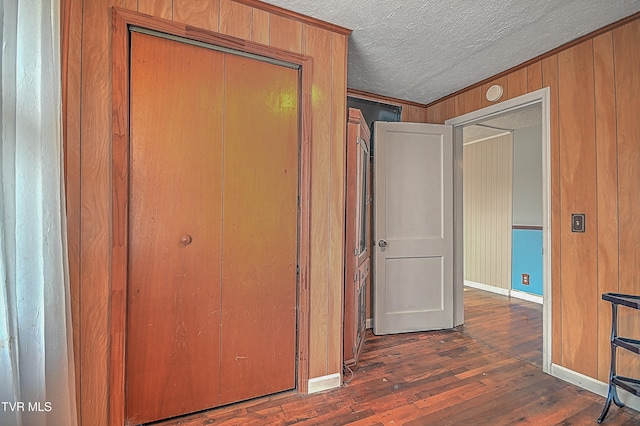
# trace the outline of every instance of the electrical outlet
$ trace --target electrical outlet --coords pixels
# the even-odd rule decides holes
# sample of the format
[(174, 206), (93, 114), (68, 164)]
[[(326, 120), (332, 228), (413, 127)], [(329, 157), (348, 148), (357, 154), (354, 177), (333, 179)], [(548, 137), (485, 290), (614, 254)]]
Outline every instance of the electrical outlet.
[(524, 273), (523, 275), (522, 273), (522, 284), (525, 285), (529, 285), (530, 283), (529, 278), (530, 278), (529, 274)]

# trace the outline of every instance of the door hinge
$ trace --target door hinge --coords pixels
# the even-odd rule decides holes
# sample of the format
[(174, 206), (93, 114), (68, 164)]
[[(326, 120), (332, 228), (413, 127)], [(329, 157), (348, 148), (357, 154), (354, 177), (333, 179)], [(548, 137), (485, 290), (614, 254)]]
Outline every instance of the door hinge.
[(300, 272), (300, 270), (299, 265), (296, 265), (296, 275), (299, 276)]
[(356, 246), (354, 249), (354, 256), (357, 256), (358, 254), (358, 249)]
[(357, 282), (358, 276), (358, 272), (356, 272), (358, 271), (354, 272), (353, 281), (356, 282)]

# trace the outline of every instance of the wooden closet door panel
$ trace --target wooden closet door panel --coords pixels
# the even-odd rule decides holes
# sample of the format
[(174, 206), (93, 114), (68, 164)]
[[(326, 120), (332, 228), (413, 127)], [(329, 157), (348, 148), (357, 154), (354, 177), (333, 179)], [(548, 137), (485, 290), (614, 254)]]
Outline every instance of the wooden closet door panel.
[(129, 226), (130, 231), (126, 361), (126, 390), (127, 418), (134, 423), (147, 422), (219, 405), (220, 269), (222, 148), (223, 63), (224, 54), (186, 44), (132, 32), (131, 61), (131, 114)]
[(221, 396), (223, 404), (295, 388), (297, 280), (296, 276), (297, 248), (298, 149), (299, 143), (298, 115), (299, 79), (298, 71), (243, 57), (227, 55), (225, 72), (224, 165), (223, 249), (222, 258)]

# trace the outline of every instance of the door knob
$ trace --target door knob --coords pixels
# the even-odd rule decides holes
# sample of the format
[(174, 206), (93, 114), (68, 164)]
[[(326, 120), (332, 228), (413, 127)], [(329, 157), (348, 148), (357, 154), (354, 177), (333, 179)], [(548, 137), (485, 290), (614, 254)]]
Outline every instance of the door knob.
[(388, 244), (385, 240), (380, 240), (379, 239), (378, 244), (380, 248), (385, 248)]
[(192, 242), (192, 238), (190, 235), (186, 234), (185, 235), (181, 237), (180, 242), (184, 245), (188, 245)]

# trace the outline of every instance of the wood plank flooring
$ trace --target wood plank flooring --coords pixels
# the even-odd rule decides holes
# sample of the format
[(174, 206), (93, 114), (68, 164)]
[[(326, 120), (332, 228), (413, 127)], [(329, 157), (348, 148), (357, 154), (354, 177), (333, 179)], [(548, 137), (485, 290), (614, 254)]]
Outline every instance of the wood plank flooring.
[[(465, 325), (455, 330), (380, 336), (368, 332), (363, 352), (355, 372), (344, 377), (345, 383), (341, 388), (310, 395), (286, 393), (159, 423), (164, 426), (175, 425), (191, 426), (208, 425), (413, 425), (576, 425), (595, 424), (604, 403), (604, 398), (542, 373), (542, 306), (469, 288), (465, 292)], [(640, 413), (631, 409), (612, 406), (604, 425), (640, 425)]]

